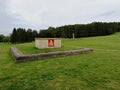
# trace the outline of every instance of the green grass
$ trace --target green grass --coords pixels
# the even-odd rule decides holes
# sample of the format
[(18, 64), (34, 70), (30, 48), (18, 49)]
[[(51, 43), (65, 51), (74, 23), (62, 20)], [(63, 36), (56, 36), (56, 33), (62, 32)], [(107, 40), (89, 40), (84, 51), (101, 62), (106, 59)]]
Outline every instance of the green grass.
[[(76, 40), (68, 39), (64, 39), (63, 41), (62, 48), (58, 49), (36, 49), (34, 46), (34, 42), (30, 43), (18, 44), (12, 45), (14, 44), (0, 43), (0, 90), (120, 90), (120, 33), (116, 33), (116, 34), (108, 36), (94, 37), (75, 39)], [(25, 62), (16, 64), (13, 59), (10, 53), (9, 52), (9, 47), (12, 47), (10, 46), (15, 46), (25, 54), (35, 53), (48, 52), (62, 50), (78, 49), (83, 48), (93, 48), (94, 52), (87, 54), (69, 56), (54, 58), (35, 61)]]

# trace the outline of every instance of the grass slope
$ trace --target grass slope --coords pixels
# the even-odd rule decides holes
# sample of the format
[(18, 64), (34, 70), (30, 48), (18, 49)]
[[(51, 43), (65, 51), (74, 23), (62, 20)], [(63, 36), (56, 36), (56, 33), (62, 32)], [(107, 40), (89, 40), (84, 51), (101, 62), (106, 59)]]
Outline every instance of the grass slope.
[[(70, 39), (65, 39), (63, 40), (63, 44), (61, 49), (44, 49), (39, 50), (34, 47), (34, 42), (31, 43), (17, 44), (16, 45), (0, 43), (0, 90), (120, 90), (120, 33), (116, 33), (116, 34), (108, 36), (96, 37), (84, 38), (72, 40)], [(30, 53), (35, 53), (48, 52), (60, 50), (65, 50), (83, 48), (87, 47), (88, 48), (93, 48), (95, 52), (88, 54), (77, 55), (48, 59), (36, 61), (25, 62), (16, 64), (11, 56), (9, 52), (9, 47), (11, 46), (15, 46), (25, 54)]]

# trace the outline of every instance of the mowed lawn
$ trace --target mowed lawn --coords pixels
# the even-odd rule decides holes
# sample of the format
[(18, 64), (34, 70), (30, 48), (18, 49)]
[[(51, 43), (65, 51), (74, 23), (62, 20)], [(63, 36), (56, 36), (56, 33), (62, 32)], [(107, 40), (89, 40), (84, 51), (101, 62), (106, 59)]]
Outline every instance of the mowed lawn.
[[(34, 47), (34, 42), (31, 43), (17, 44), (0, 43), (0, 90), (120, 90), (120, 33), (117, 33), (112, 35), (106, 36), (94, 37), (75, 39), (76, 40), (68, 39), (63, 39), (62, 42), (62, 48), (58, 49), (40, 49), (40, 50)], [(61, 57), (48, 59), (32, 61), (19, 63), (15, 63), (10, 53), (9, 54), (9, 49), (11, 46), (15, 46), (21, 51), (25, 54), (38, 53), (55, 51), (64, 50), (76, 49), (85, 48), (93, 48), (94, 52), (87, 54), (76, 55), (70, 56)]]

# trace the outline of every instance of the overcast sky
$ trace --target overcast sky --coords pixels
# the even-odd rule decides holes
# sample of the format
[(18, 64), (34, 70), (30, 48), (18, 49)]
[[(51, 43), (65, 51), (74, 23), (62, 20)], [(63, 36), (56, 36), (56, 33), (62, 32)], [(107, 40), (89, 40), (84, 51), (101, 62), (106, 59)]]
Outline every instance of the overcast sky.
[(12, 32), (13, 28), (15, 27), (29, 28), (36, 29), (38, 30), (47, 28), (50, 26), (56, 27), (57, 26), (72, 24), (80, 24), (89, 23), (97, 21), (108, 22), (115, 22), (113, 21), (119, 22), (120, 20), (120, 0), (0, 0), (0, 34), (3, 34), (7, 35)]

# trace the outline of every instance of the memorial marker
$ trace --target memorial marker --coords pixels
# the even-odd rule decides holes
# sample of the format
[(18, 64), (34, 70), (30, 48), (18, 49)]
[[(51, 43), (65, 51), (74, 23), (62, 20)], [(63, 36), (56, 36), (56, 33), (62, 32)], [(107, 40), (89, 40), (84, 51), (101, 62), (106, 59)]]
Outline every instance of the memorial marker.
[(40, 49), (49, 48), (61, 48), (61, 40), (63, 39), (59, 38), (35, 38), (35, 46)]

